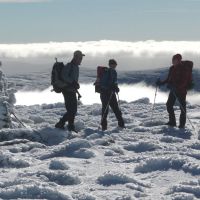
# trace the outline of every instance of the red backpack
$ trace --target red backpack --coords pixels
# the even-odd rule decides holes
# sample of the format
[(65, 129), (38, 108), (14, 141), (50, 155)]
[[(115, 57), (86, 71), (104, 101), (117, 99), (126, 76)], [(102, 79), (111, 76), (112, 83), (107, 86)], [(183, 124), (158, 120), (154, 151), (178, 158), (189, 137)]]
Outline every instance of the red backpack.
[(183, 70), (182, 74), (184, 78), (185, 86), (186, 84), (187, 88), (191, 88), (190, 87), (193, 83), (191, 82), (193, 82), (192, 78), (193, 80), (192, 76), (193, 62), (191, 61), (183, 61), (181, 62), (183, 66)]
[(97, 77), (95, 83), (94, 82), (95, 88), (95, 92), (100, 93), (101, 91), (101, 82), (102, 78), (106, 71), (107, 72), (108, 71), (108, 67), (102, 66), (98, 66), (97, 69)]

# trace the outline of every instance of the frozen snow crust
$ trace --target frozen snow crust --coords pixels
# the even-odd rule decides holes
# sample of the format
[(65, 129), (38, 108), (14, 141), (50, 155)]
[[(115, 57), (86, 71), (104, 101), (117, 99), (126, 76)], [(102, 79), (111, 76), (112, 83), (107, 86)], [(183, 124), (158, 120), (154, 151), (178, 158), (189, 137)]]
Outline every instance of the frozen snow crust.
[(12, 110), (13, 110), (13, 106), (16, 101), (14, 93), (16, 92), (15, 86), (13, 83), (9, 83), (6, 78), (3, 72), (0, 69), (0, 129), (5, 128), (9, 128), (13, 127), (11, 116)]
[[(200, 198), (200, 143), (197, 134), (188, 123), (186, 130), (180, 130), (176, 128), (169, 128), (163, 125), (168, 119), (165, 106), (164, 104), (156, 104), (155, 111), (152, 122), (150, 118), (152, 105), (148, 99), (142, 99), (135, 102), (128, 103), (124, 102), (120, 102), (121, 107), (126, 123), (127, 129), (121, 130), (117, 128), (117, 123), (113, 113), (110, 113), (108, 118), (109, 130), (105, 132), (99, 131), (98, 127), (100, 119), (101, 105), (97, 104), (90, 106), (79, 105), (78, 114), (76, 120), (76, 126), (80, 133), (71, 135), (67, 130), (62, 131), (54, 128), (54, 125), (65, 111), (64, 105), (60, 103), (59, 104), (27, 106), (17, 106), (14, 111), (27, 127), (27, 128), (20, 127), (17, 121), (13, 119), (16, 128), (12, 129), (4, 129), (0, 130), (0, 199), (40, 199), (63, 200), (93, 200), (97, 199), (112, 200), (130, 200), (134, 199), (155, 200), (163, 199), (184, 200), (194, 200)], [(200, 107), (195, 105), (188, 105), (188, 115), (191, 119), (195, 127), (198, 128), (200, 112)], [(178, 110), (175, 114), (179, 114)]]

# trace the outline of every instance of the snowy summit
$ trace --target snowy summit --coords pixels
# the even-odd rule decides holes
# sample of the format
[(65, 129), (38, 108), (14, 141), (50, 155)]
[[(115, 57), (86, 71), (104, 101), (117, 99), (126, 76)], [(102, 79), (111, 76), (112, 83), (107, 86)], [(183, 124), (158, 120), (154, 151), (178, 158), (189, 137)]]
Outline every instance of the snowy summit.
[[(183, 130), (176, 128), (169, 128), (163, 124), (168, 119), (163, 116), (167, 116), (165, 104), (156, 104), (153, 120), (151, 120), (151, 114), (152, 104), (146, 98), (128, 103), (124, 101), (120, 103), (120, 107), (123, 113), (127, 128), (122, 130), (117, 128), (117, 123), (113, 113), (110, 113), (108, 119), (108, 131), (103, 132), (98, 130), (98, 126), (101, 118), (101, 104), (96, 104), (89, 106), (80, 104), (79, 107), (75, 125), (79, 132), (76, 134), (54, 128), (55, 121), (66, 111), (63, 103), (45, 105), (25, 106), (16, 106), (13, 111), (27, 128), (21, 126), (15, 117), (11, 119), (14, 125), (9, 128), (0, 130), (0, 199), (36, 199), (67, 200), (99, 200), (103, 199), (112, 200), (126, 200), (139, 199), (143, 200), (156, 199), (170, 199), (177, 200), (181, 199), (194, 200), (200, 198), (200, 158), (199, 154), (200, 148), (197, 132), (191, 128), (188, 122), (187, 128)], [(196, 128), (198, 127), (200, 106), (196, 105), (188, 105), (188, 114)], [(4, 90), (7, 86), (2, 89), (1, 102), (2, 117), (6, 106), (13, 103), (13, 96), (9, 99), (9, 89)], [(1, 79), (1, 84), (6, 85), (5, 78), (2, 74)]]

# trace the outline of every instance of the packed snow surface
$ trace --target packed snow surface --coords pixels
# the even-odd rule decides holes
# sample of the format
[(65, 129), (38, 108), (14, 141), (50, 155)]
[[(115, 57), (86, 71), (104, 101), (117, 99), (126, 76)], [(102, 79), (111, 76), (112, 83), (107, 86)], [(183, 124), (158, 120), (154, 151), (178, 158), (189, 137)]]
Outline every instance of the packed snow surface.
[[(117, 123), (115, 117), (111, 111), (108, 117), (108, 131), (103, 132), (97, 129), (100, 121), (101, 107), (100, 103), (89, 106), (80, 104), (76, 120), (76, 127), (79, 133), (70, 133), (66, 130), (59, 130), (53, 127), (65, 111), (63, 103), (29, 106), (15, 106), (15, 114), (20, 118), (27, 128), (23, 127), (13, 118), (13, 123), (20, 128), (0, 130), (0, 199), (27, 199), (76, 200), (130, 200), (134, 199), (155, 200), (163, 199), (170, 200), (194, 200), (200, 198), (200, 143), (198, 137), (198, 128), (200, 116), (200, 106), (196, 105), (188, 105), (188, 115), (196, 130), (194, 130), (188, 122), (185, 130), (181, 130), (163, 125), (168, 119), (166, 111), (165, 104), (156, 104), (153, 117), (151, 120), (151, 114), (152, 105), (148, 99), (141, 99), (134, 102), (129, 102), (121, 101), (120, 104), (126, 124), (126, 129), (122, 130), (117, 127)], [(178, 106), (176, 109), (177, 118), (180, 113)]]

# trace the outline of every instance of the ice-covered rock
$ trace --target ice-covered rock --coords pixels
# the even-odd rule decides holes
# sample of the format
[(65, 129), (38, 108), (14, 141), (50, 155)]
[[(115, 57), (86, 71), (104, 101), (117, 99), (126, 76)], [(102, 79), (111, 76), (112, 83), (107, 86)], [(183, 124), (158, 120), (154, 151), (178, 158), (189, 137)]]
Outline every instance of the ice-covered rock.
[(0, 69), (0, 129), (5, 128), (11, 128), (15, 125), (12, 124), (11, 113), (13, 112), (13, 108), (14, 104), (16, 101), (14, 93), (16, 92), (15, 87), (16, 86), (12, 83), (10, 83), (8, 82), (6, 77), (2, 71)]

